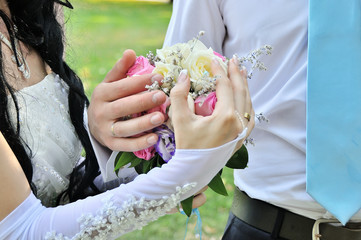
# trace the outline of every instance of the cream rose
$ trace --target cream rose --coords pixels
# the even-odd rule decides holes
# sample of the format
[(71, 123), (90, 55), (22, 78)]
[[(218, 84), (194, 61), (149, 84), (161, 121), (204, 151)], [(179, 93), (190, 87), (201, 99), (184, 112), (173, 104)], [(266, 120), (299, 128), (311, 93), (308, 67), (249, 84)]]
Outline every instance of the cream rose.
[(167, 46), (162, 49), (159, 49), (156, 51), (157, 55), (161, 62), (168, 64), (181, 65), (181, 61), (187, 57), (190, 51), (188, 45), (184, 43), (181, 43), (170, 46)]
[(154, 67), (153, 73), (158, 73), (162, 75), (163, 75), (164, 79), (163, 81), (162, 88), (166, 88), (169, 90), (173, 87), (177, 80), (179, 74), (182, 69), (181, 68), (181, 67), (176, 65), (164, 63), (162, 62), (156, 62), (155, 65), (155, 69)]
[(197, 80), (208, 74), (209, 74), (209, 77), (213, 77), (212, 73), (211, 72), (211, 63), (213, 58), (217, 59), (220, 64), (226, 73), (227, 73), (227, 66), (220, 57), (219, 57), (214, 54), (212, 49), (208, 49), (206, 50), (192, 51), (192, 52), (185, 61), (184, 64), (184, 68), (188, 69), (190, 77), (193, 79)]

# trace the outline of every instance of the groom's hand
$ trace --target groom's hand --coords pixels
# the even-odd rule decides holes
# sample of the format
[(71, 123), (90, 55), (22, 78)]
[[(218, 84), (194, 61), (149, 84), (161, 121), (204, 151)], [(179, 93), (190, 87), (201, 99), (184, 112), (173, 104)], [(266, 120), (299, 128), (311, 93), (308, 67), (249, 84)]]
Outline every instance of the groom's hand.
[(165, 94), (160, 91), (146, 92), (145, 86), (150, 85), (155, 81), (161, 82), (162, 76), (158, 74), (148, 74), (140, 76), (128, 77), (126, 75), (127, 71), (134, 63), (136, 59), (136, 55), (134, 51), (130, 50), (126, 50), (121, 58), (107, 75), (104, 80), (94, 90), (91, 99), (90, 105), (88, 109), (89, 129), (94, 138), (103, 145), (113, 150), (120, 151), (134, 151), (143, 149), (155, 144), (158, 138), (156, 134), (151, 133), (137, 137), (131, 137), (160, 125), (164, 122), (164, 117), (162, 113), (158, 112), (154, 112), (140, 117), (129, 119), (128, 116), (145, 111), (160, 105), (165, 102), (166, 98)]

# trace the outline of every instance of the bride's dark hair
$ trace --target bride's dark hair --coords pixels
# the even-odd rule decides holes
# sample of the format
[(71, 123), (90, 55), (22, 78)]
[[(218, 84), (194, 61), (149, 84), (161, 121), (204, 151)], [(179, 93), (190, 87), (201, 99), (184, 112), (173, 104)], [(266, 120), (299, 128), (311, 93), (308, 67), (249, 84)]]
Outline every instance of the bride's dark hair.
[[(63, 2), (59, 0), (7, 0), (11, 15), (10, 19), (4, 12), (0, 10), (0, 16), (5, 23), (10, 35), (10, 39), (14, 50), (15, 38), (21, 41), (32, 48), (39, 53), (43, 60), (49, 65), (53, 72), (57, 74), (66, 82), (69, 87), (69, 108), (71, 120), (73, 125), (85, 151), (86, 157), (85, 161), (74, 169), (70, 177), (70, 182), (69, 187), (65, 193), (69, 196), (70, 201), (74, 201), (85, 197), (89, 192), (89, 186), (95, 193), (99, 193), (93, 182), (95, 178), (99, 175), (99, 169), (93, 149), (87, 132), (84, 126), (83, 115), (84, 109), (89, 103), (84, 91), (82, 83), (80, 79), (66, 63), (63, 59), (64, 43), (63, 29), (57, 21), (55, 3), (60, 4), (72, 8), (68, 1)], [(30, 185), (36, 195), (36, 190), (32, 182), (33, 170), (30, 157), (27, 153), (26, 149), (31, 150), (21, 138), (19, 134), (20, 132), (19, 110), (14, 91), (5, 78), (4, 64), (2, 56), (2, 52), (0, 49), (0, 62), (2, 67), (0, 69), (0, 129), (18, 159)], [(7, 108), (9, 101), (13, 101), (17, 112), (17, 122), (14, 127), (10, 121), (10, 114)]]

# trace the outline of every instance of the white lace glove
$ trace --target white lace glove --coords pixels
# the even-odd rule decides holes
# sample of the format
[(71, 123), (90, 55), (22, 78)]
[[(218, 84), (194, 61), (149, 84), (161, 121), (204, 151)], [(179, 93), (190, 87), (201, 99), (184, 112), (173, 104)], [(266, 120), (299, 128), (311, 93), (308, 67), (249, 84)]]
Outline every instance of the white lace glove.
[(0, 223), (0, 239), (25, 239), (29, 240), (36, 239), (113, 239), (133, 230), (140, 229), (148, 223), (164, 215), (181, 201), (194, 194), (207, 184), (226, 163), (232, 154), (237, 142), (245, 136), (247, 129), (234, 140), (217, 148), (194, 150), (177, 150), (172, 160), (160, 168), (153, 169), (147, 174), (139, 175), (133, 182), (121, 185), (117, 188), (96, 196), (54, 208), (45, 208), (32, 193), (28, 198)]

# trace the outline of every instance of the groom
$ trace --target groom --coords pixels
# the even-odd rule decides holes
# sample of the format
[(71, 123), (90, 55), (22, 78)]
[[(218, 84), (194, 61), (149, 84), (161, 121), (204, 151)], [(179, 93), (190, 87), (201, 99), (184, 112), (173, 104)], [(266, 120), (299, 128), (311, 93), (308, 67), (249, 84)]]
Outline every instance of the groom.
[[(269, 123), (259, 122), (250, 136), (255, 139), (255, 146), (247, 146), (250, 158), (248, 167), (244, 170), (236, 170), (234, 174), (236, 188), (235, 197), (223, 239), (286, 239), (305, 240), (314, 238), (329, 239), (361, 239), (361, 212), (356, 213), (345, 227), (324, 223), (319, 224), (320, 232), (316, 235), (312, 235), (312, 227), (318, 228), (318, 224), (315, 220), (335, 217), (311, 197), (306, 191), (306, 98), (308, 55), (308, 30), (309, 7), (307, 0), (293, 1), (284, 0), (274, 1), (259, 0), (255, 1), (237, 0), (220, 1), (216, 0), (191, 0), (187, 1), (175, 0), (173, 4), (173, 12), (164, 44), (171, 45), (180, 42), (185, 42), (197, 35), (200, 30), (204, 30), (205, 34), (201, 41), (223, 55), (231, 58), (234, 53), (241, 57), (264, 44), (270, 44), (274, 50), (272, 56), (261, 59), (268, 69), (264, 72), (255, 72), (248, 84), (256, 114), (261, 112), (269, 119)], [(333, 118), (344, 117), (338, 114), (338, 107), (334, 112)], [(358, 1), (340, 1), (339, 4), (351, 4)], [(329, 71), (342, 71), (343, 65)], [(331, 119), (322, 119), (325, 123)], [(356, 12), (361, 10), (356, 8)]]

